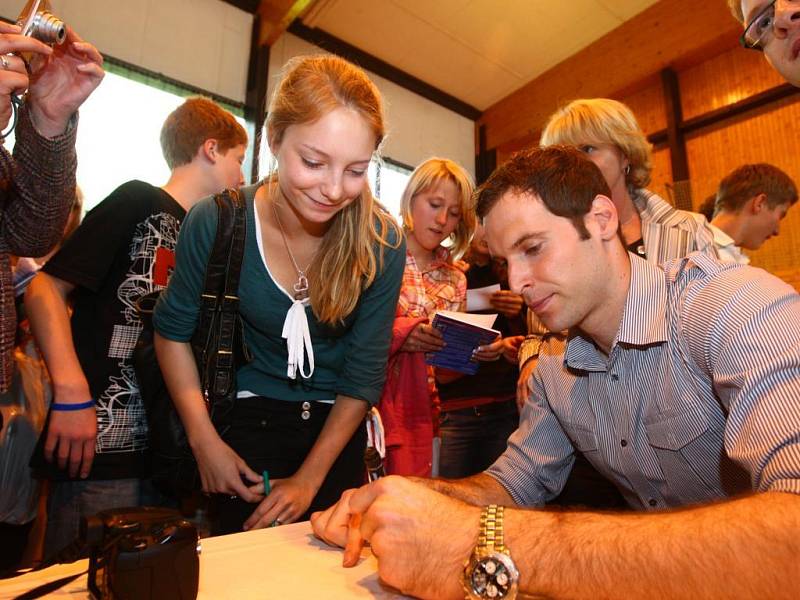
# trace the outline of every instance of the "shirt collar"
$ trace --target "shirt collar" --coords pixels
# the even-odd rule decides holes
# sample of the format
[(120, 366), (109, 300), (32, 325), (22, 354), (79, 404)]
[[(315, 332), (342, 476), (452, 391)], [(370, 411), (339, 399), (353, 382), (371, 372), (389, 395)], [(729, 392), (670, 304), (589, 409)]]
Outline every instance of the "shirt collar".
[(723, 230), (709, 222), (709, 226), (713, 234), (714, 240), (716, 244), (720, 246), (724, 246), (735, 245), (735, 240), (730, 236)]
[(426, 273), (441, 267), (443, 265), (451, 265), (450, 256), (450, 250), (443, 246), (439, 246), (434, 251), (434, 258), (427, 266), (424, 270), (421, 270), (411, 252), (407, 249), (406, 263), (422, 273)]
[[(665, 274), (662, 269), (631, 253), (628, 253), (631, 266), (631, 274), (630, 285), (619, 330), (612, 348), (618, 344), (633, 346), (649, 346), (667, 341), (666, 313), (667, 293)], [(574, 331), (570, 333), (565, 354), (565, 363), (568, 367), (588, 371), (606, 371), (607, 360), (591, 339), (579, 332)]]

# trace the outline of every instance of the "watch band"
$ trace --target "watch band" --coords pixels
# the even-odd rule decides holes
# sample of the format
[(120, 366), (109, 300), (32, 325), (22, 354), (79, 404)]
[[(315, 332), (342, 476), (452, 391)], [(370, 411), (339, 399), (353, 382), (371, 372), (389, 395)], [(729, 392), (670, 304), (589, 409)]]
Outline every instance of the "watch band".
[(490, 551), (507, 552), (504, 543), (503, 527), (504, 507), (496, 505), (488, 505), (482, 509), (480, 520), (480, 530), (477, 544), (479, 549), (485, 549)]
[(472, 555), (465, 565), (463, 584), (466, 600), (513, 600), (517, 597), (519, 573), (505, 545), (504, 536), (504, 506), (490, 505), (482, 509), (480, 517), (478, 540)]

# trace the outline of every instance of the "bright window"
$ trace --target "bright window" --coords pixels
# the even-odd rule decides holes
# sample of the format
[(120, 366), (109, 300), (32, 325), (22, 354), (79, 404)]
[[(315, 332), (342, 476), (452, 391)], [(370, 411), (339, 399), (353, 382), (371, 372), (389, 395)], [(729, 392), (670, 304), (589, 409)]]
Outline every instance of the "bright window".
[[(160, 187), (168, 180), (170, 171), (162, 155), (159, 138), (162, 125), (168, 114), (183, 102), (190, 92), (176, 93), (174, 86), (162, 85), (163, 89), (111, 72), (126, 70), (107, 63), (104, 80), (81, 107), (77, 142), (76, 146), (78, 159), (77, 180), (84, 194), (84, 209), (88, 211), (124, 182), (137, 178)], [(6, 143), (6, 148), (14, 147), (11, 135)], [(244, 118), (236, 116), (237, 120), (245, 127)], [(245, 173), (249, 173), (250, 166), (245, 164)]]

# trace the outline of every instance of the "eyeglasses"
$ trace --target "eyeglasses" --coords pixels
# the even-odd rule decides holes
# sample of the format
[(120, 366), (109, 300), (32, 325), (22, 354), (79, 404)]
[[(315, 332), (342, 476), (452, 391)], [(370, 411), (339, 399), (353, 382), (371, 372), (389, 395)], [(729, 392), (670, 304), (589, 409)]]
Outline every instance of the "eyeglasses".
[(776, 0), (772, 0), (746, 27), (740, 38), (740, 42), (743, 47), (759, 51), (763, 50), (774, 31), (775, 13), (775, 8)]

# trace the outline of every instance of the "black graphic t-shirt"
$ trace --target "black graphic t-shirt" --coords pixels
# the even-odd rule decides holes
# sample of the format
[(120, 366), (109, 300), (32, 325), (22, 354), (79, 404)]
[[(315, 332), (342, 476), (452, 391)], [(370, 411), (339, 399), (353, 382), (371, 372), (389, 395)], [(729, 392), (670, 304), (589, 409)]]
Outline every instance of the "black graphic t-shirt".
[(96, 404), (97, 424), (96, 456), (90, 477), (96, 480), (144, 476), (147, 444), (147, 424), (130, 357), (142, 327), (135, 303), (143, 295), (166, 286), (175, 261), (174, 253), (181, 221), (187, 213), (167, 192), (141, 181), (131, 181), (120, 186), (86, 216), (81, 225), (64, 246), (43, 268), (46, 273), (75, 285), (71, 323), (74, 346)]

